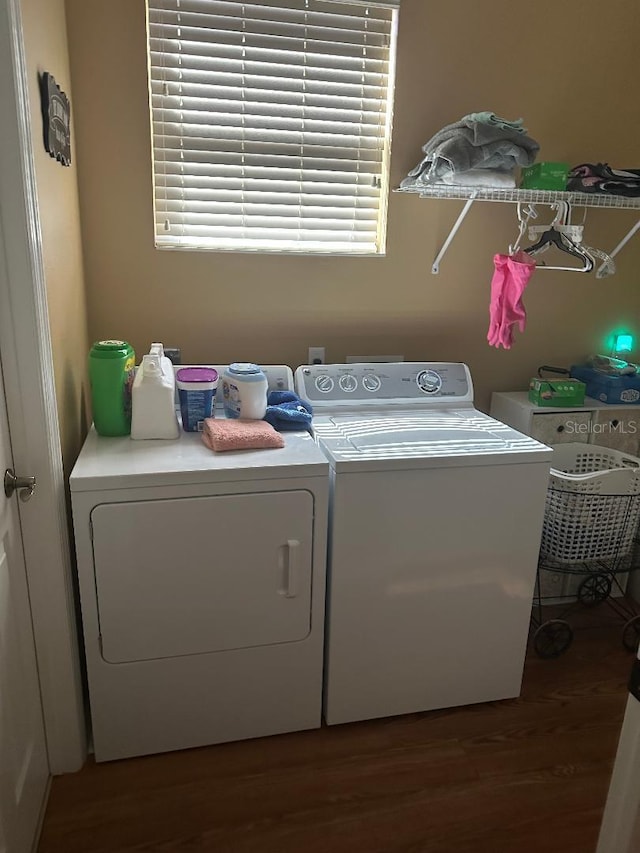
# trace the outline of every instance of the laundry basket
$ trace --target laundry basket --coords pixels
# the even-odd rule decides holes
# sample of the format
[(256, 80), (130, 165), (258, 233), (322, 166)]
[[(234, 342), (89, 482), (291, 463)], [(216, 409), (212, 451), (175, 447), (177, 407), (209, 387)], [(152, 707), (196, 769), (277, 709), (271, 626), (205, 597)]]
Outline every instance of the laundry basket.
[(546, 572), (554, 580), (566, 575), (564, 589), (571, 588), (579, 604), (591, 607), (605, 601), (617, 615), (625, 620), (621, 641), (629, 651), (636, 651), (640, 637), (640, 615), (632, 605), (611, 596), (612, 589), (623, 595), (624, 589), (620, 582), (626, 583), (626, 573), (635, 567), (632, 557), (640, 516), (640, 459), (606, 447), (580, 443), (555, 445), (547, 492), (532, 621), (534, 628), (534, 647), (539, 656), (546, 658), (559, 657), (571, 644), (574, 635), (571, 626), (563, 617), (571, 605), (554, 618), (544, 621), (542, 610), (543, 577)]
[(560, 564), (575, 564), (596, 561), (623, 560), (631, 555), (640, 516), (640, 459), (609, 448), (584, 443), (569, 443), (555, 446), (547, 492), (540, 555)]

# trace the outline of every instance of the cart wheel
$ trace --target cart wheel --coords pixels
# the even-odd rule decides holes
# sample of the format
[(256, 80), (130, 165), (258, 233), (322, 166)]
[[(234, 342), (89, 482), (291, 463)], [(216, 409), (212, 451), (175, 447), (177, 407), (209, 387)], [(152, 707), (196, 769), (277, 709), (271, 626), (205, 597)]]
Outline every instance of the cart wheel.
[(637, 651), (640, 638), (640, 616), (634, 616), (624, 626), (622, 634), (622, 641), (624, 646), (628, 651), (635, 652)]
[(558, 657), (568, 649), (573, 639), (573, 632), (569, 624), (563, 620), (551, 620), (542, 624), (536, 631), (534, 635), (534, 647), (537, 653), (541, 658), (549, 659)]
[(584, 606), (594, 606), (607, 599), (610, 593), (612, 585), (611, 577), (604, 573), (598, 573), (587, 576), (580, 584), (577, 591), (577, 598)]

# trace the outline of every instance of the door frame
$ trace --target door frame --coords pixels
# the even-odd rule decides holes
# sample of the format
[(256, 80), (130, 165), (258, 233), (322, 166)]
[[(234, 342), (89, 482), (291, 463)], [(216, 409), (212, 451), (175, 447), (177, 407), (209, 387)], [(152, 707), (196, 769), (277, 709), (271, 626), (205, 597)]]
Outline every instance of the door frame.
[(5, 244), (0, 243), (0, 335), (4, 381), (14, 463), (17, 473), (37, 476), (37, 491), (28, 503), (18, 502), (24, 548), (50, 770), (53, 775), (78, 770), (86, 758), (87, 743), (68, 521), (54, 378), (34, 158), (20, 0), (0, 0), (0, 106), (3, 117), (0, 127), (0, 220)]

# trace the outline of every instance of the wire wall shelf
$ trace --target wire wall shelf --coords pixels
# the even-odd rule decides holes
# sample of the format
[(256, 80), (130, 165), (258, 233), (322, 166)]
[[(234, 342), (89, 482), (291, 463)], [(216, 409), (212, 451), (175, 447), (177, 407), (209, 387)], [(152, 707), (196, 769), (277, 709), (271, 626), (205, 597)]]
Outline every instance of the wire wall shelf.
[(508, 189), (477, 187), (469, 187), (438, 184), (418, 187), (398, 188), (393, 192), (415, 194), (423, 198), (488, 201), (494, 202), (527, 203), (552, 205), (561, 202), (567, 202), (576, 206), (585, 207), (611, 208), (640, 210), (640, 197), (627, 197), (601, 194), (578, 192), (528, 189)]
[[(399, 187), (393, 192), (417, 195), (421, 198), (430, 199), (445, 199), (466, 201), (463, 208), (434, 260), (431, 270), (433, 274), (438, 274), (442, 260), (472, 205), (476, 201), (501, 202), (519, 204), (537, 204), (553, 206), (563, 202), (579, 207), (594, 208), (640, 210), (640, 197), (629, 197), (582, 192), (527, 189), (506, 189), (483, 187), (469, 187), (437, 184), (423, 186)], [(613, 258), (640, 229), (640, 220), (636, 223), (608, 257)], [(602, 266), (598, 271), (597, 276), (602, 277)]]

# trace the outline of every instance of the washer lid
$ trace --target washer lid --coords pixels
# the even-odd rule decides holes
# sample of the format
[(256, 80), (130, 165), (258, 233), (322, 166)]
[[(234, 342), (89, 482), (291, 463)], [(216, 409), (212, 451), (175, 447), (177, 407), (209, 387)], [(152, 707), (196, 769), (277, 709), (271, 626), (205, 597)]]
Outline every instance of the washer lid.
[(473, 409), (455, 410), (443, 410), (426, 412), (396, 411), (387, 415), (382, 412), (360, 416), (353, 414), (314, 419), (314, 428), (317, 439), (335, 468), (346, 471), (356, 465), (359, 470), (393, 469), (461, 465), (476, 465), (551, 460), (552, 449)]

